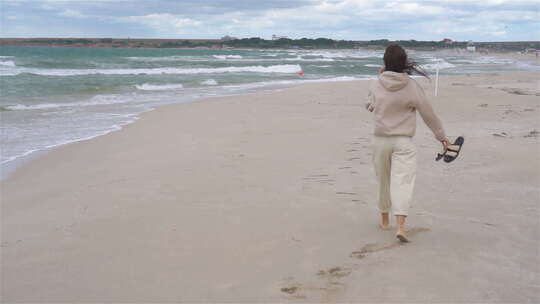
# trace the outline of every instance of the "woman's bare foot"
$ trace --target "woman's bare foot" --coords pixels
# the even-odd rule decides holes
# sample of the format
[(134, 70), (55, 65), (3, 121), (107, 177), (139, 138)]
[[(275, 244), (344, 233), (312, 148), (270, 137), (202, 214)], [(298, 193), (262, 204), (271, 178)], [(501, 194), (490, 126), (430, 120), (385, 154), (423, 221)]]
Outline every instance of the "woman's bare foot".
[(398, 230), (397, 234), (396, 232), (396, 237), (398, 238), (400, 242), (406, 243), (409, 242), (409, 241), (404, 231), (400, 230)]
[(396, 221), (398, 225), (396, 236), (399, 240), (399, 241), (404, 243), (409, 242), (409, 241), (405, 233), (405, 222), (406, 216), (404, 215), (396, 215)]
[(385, 230), (389, 230), (390, 228), (389, 218), (389, 214), (387, 213), (381, 213), (381, 223), (379, 225), (381, 229)]

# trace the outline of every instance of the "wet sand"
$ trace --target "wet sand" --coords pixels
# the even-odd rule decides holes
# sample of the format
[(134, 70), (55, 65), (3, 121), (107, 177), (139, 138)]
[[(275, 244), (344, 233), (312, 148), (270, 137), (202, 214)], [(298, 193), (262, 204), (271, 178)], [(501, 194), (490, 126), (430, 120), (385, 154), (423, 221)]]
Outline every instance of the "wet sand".
[(1, 302), (359, 302), (451, 302), (455, 303), (498, 302), (536, 303), (540, 301), (539, 220), (540, 150), (540, 76), (537, 72), (441, 77), (438, 97), (433, 97), (433, 83), (421, 80), (451, 140), (462, 134), (467, 140), (458, 160), (450, 164), (433, 161), (440, 147), (419, 117), (415, 139), (418, 149), (418, 172), (415, 196), (408, 222), (411, 243), (399, 245), (392, 231), (379, 230), (375, 180), (371, 162), (371, 113), (363, 109), (369, 81), (310, 84), (271, 93), (215, 98), (189, 104), (167, 106), (142, 115), (141, 119), (122, 130), (84, 142), (63, 146), (24, 165), (1, 184)]

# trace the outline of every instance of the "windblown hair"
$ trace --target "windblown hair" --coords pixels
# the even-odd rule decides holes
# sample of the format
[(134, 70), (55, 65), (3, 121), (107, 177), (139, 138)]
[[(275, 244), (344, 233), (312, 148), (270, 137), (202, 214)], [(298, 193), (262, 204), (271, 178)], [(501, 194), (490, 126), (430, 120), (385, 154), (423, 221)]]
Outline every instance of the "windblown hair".
[(405, 51), (400, 45), (396, 44), (391, 44), (386, 48), (383, 59), (385, 66), (384, 71), (391, 71), (399, 73), (406, 73), (410, 75), (417, 74), (429, 78), (427, 74), (416, 62), (409, 60)]

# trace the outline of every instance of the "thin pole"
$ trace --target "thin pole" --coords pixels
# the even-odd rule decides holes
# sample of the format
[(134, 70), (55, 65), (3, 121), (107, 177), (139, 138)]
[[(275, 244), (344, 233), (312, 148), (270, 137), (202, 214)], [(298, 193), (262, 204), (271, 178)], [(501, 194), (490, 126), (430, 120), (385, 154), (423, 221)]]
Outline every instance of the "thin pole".
[(436, 76), (435, 91), (435, 96), (438, 96), (438, 89), (439, 73), (439, 67), (437, 66), (436, 72)]

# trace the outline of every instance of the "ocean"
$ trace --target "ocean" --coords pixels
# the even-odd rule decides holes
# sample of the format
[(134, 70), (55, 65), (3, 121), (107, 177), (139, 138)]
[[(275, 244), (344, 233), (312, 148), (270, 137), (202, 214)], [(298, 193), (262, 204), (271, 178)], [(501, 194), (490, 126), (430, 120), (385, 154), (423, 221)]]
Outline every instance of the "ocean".
[[(124, 49), (48, 47), (23, 47), (1, 46), (0, 51), (0, 164), (3, 166), (33, 153), (68, 143), (88, 139), (120, 129), (124, 125), (135, 121), (140, 113), (151, 110), (162, 105), (191, 102), (207, 97), (231, 95), (267, 90), (280, 89), (307, 82), (340, 81), (375, 78), (382, 63), (383, 51), (355, 50), (243, 50), (199, 49)], [(441, 74), (455, 74), (534, 70), (539, 67), (514, 60), (452, 52), (412, 52), (408, 54), (432, 74), (438, 68)]]

